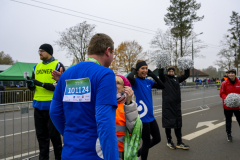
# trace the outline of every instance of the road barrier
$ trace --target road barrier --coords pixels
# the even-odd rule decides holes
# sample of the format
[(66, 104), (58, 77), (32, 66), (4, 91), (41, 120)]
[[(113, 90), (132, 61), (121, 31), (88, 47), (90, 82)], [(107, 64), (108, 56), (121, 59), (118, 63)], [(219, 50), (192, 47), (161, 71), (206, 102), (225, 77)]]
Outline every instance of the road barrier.
[(11, 90), (9, 91), (0, 91), (0, 104), (15, 103), (19, 102), (23, 102), (32, 101), (33, 100), (34, 92), (35, 91), (25, 90), (26, 91), (22, 90)]

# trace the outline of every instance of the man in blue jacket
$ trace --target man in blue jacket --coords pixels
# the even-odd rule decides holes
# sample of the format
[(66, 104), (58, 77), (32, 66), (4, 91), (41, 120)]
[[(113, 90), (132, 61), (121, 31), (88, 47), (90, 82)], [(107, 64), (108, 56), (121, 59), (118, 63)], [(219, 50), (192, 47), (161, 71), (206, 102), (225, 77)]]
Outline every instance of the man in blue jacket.
[(117, 139), (116, 132), (116, 110), (117, 106), (116, 93), (116, 82), (114, 73), (109, 67), (113, 59), (114, 42), (112, 40), (107, 34), (96, 34), (91, 39), (88, 48), (88, 57), (85, 62), (81, 62), (71, 67), (61, 75), (60, 79), (56, 87), (50, 109), (50, 116), (54, 124), (58, 130), (63, 136), (63, 140), (64, 144), (62, 154), (62, 159), (101, 160), (119, 160)]

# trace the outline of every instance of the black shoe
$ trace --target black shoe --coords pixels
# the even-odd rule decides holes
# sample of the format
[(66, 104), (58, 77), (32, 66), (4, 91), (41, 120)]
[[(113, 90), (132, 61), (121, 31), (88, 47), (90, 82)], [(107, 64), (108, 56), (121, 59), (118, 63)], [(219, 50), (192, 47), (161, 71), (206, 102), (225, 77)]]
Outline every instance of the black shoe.
[(232, 138), (231, 134), (228, 134), (227, 136), (227, 140), (230, 142), (232, 142)]
[(167, 146), (171, 149), (176, 149), (176, 147), (172, 141), (169, 143), (167, 143)]
[(176, 147), (180, 149), (188, 150), (189, 148), (189, 146), (184, 144), (185, 143), (180, 143), (182, 144), (177, 144), (177, 146)]

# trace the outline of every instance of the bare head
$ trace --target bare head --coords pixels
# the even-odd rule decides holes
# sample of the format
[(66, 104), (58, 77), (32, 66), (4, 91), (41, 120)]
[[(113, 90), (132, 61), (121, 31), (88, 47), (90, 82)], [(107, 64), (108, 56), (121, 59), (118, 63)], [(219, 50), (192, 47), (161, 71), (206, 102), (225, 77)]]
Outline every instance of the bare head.
[(89, 43), (88, 50), (88, 57), (91, 57), (97, 59), (103, 66), (108, 67), (110, 66), (112, 61), (113, 61), (114, 47), (114, 43), (112, 39), (108, 35), (101, 33), (96, 33), (91, 39)]

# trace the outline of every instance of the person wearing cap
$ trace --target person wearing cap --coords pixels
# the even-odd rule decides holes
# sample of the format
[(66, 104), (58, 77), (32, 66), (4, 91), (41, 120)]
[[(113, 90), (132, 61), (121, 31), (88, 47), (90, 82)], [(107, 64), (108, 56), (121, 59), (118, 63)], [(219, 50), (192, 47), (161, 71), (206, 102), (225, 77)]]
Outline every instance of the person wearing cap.
[(49, 160), (49, 152), (50, 140), (52, 141), (55, 157), (56, 160), (60, 160), (62, 151), (62, 143), (60, 134), (53, 124), (50, 118), (49, 113), (50, 106), (54, 92), (55, 88), (54, 84), (55, 80), (53, 80), (51, 75), (53, 70), (57, 70), (62, 72), (65, 71), (63, 64), (56, 60), (53, 56), (53, 47), (49, 44), (44, 44), (39, 47), (39, 51), (38, 51), (40, 58), (43, 61), (34, 66), (31, 79), (28, 77), (27, 83), (30, 90), (35, 91), (33, 100), (34, 114), (36, 133), (39, 145), (39, 151), (40, 149), (39, 158), (41, 160)]
[(240, 108), (239, 106), (233, 107), (232, 108), (225, 105), (224, 101), (228, 95), (228, 94), (233, 93), (235, 93), (240, 94), (240, 81), (236, 76), (236, 70), (234, 69), (230, 69), (229, 71), (227, 80), (226, 80), (221, 84), (220, 95), (221, 99), (222, 97), (223, 103), (224, 113), (226, 121), (226, 125), (227, 139), (229, 142), (232, 142), (231, 127), (232, 122), (232, 118), (233, 114), (234, 114), (239, 125), (240, 127)]
[[(149, 149), (157, 144), (161, 141), (161, 138), (159, 128), (154, 116), (153, 111), (152, 92), (152, 88), (163, 89), (164, 87), (163, 83), (157, 77), (152, 71), (148, 69), (148, 66), (146, 62), (142, 60), (138, 60), (136, 66), (136, 68), (132, 68), (130, 73), (127, 77), (131, 84), (135, 95), (136, 97), (136, 102), (138, 106), (138, 110), (140, 114), (140, 119), (141, 117), (143, 127), (142, 132), (142, 142), (143, 140), (142, 147), (139, 149), (138, 154), (138, 158), (140, 158), (140, 156), (142, 160), (146, 160), (148, 156)], [(148, 76), (152, 77), (155, 81), (145, 78)], [(151, 138), (152, 135), (152, 140)]]
[[(167, 73), (168, 74), (164, 75), (164, 69), (159, 69), (159, 76), (160, 80), (164, 83), (165, 87), (163, 90), (162, 95), (162, 124), (165, 129), (167, 140), (167, 145), (170, 149), (174, 149), (178, 148), (183, 149), (189, 149), (189, 146), (183, 143), (182, 140), (182, 134), (181, 130), (182, 126), (182, 122), (181, 103), (181, 92), (179, 83), (180, 84), (181, 83), (189, 77), (190, 71), (189, 69), (185, 70), (185, 74), (181, 76), (177, 77), (175, 77), (175, 69), (174, 67), (170, 67), (167, 69)], [(171, 133), (171, 129), (174, 129), (176, 137), (177, 137), (177, 146), (175, 146), (172, 140)]]
[(124, 159), (124, 143), (125, 131), (127, 128), (130, 134), (131, 134), (133, 130), (135, 122), (137, 118), (138, 114), (137, 106), (136, 102), (132, 101), (133, 91), (131, 87), (131, 85), (127, 78), (121, 75), (116, 75), (117, 96), (118, 107), (116, 111), (116, 128), (118, 143), (119, 155), (119, 159)]
[(227, 80), (228, 79), (228, 75), (229, 71), (227, 71), (226, 70), (225, 75), (221, 80), (221, 82), (223, 82)]

